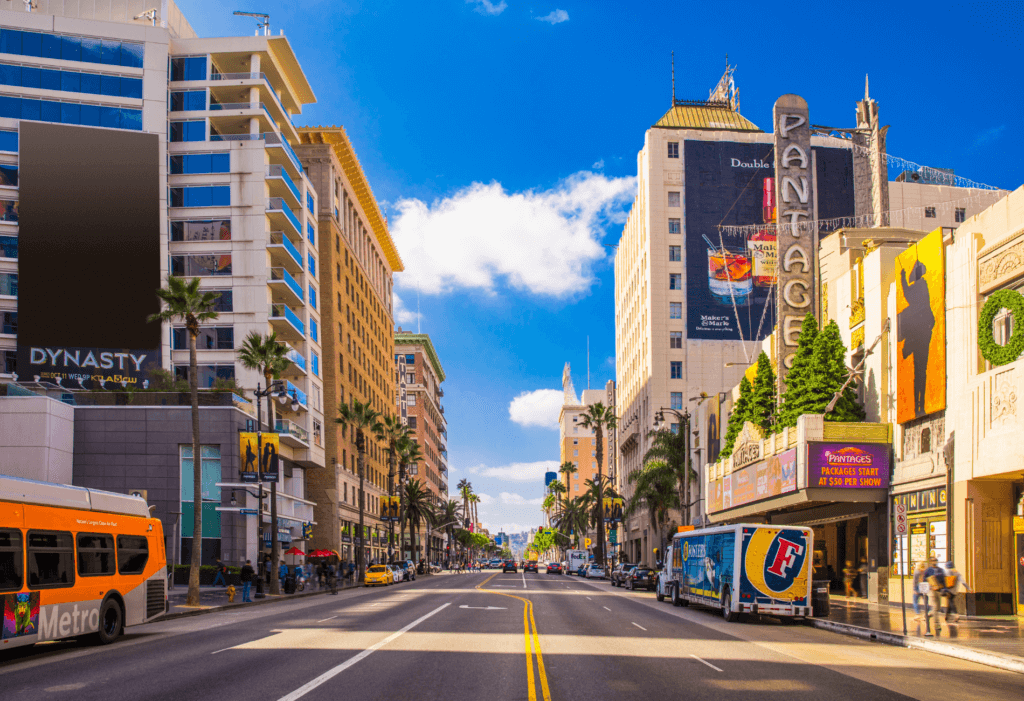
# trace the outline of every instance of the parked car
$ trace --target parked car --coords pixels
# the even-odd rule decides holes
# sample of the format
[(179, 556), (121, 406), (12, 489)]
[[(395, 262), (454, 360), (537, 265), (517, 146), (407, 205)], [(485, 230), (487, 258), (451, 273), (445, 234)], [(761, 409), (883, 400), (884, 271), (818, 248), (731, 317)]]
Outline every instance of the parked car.
[(524, 573), (529, 572), (538, 573), (538, 565), (537, 561), (527, 561), (523, 569)]
[(592, 564), (587, 567), (584, 577), (588, 579), (605, 579), (606, 577), (605, 569), (601, 566), (596, 564)]
[(580, 577), (585, 577), (587, 569), (591, 565), (587, 562), (583, 562), (585, 563), (580, 564), (576, 570), (576, 575)]
[(395, 583), (394, 573), (390, 567), (386, 565), (373, 565), (367, 569), (364, 582), (366, 587), (379, 585), (385, 586)]
[(400, 563), (395, 563), (388, 565), (393, 571), (394, 580), (396, 583), (404, 581), (407, 581), (406, 572), (404, 566)]
[(415, 563), (411, 560), (406, 560), (401, 563), (406, 577), (410, 581), (415, 581), (416, 577), (416, 568)]
[(630, 570), (637, 566), (636, 564), (624, 563), (620, 563), (613, 568), (609, 576), (609, 579), (613, 587), (620, 586), (624, 586), (626, 575)]
[(657, 584), (656, 575), (655, 571), (647, 567), (637, 566), (630, 569), (624, 576), (625, 586), (627, 590), (644, 589), (650, 591), (655, 591)]
[(502, 569), (503, 573), (511, 572), (516, 574), (517, 570), (517, 563), (513, 560), (505, 560)]
[(563, 574), (561, 563), (555, 562), (551, 562), (547, 564), (546, 571), (547, 574)]

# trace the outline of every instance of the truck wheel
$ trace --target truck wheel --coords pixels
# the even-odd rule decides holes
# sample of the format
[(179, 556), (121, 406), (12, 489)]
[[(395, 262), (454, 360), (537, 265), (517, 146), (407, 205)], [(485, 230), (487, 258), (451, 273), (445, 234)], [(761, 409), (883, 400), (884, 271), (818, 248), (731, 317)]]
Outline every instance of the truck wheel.
[(123, 629), (123, 614), (121, 608), (115, 600), (108, 598), (102, 604), (99, 614), (99, 629), (94, 637), (95, 641), (100, 644), (109, 644), (115, 641)]
[(656, 584), (655, 590), (656, 594), (656, 598), (658, 602), (662, 602), (665, 600), (665, 596), (662, 592), (660, 588)]
[(679, 595), (679, 589), (678, 585), (672, 587), (672, 605), (678, 607), (682, 606), (682, 601)]
[(731, 610), (732, 606), (731, 593), (727, 588), (723, 593), (722, 598), (722, 614), (725, 621), (730, 622), (734, 622), (738, 620), (739, 614)]

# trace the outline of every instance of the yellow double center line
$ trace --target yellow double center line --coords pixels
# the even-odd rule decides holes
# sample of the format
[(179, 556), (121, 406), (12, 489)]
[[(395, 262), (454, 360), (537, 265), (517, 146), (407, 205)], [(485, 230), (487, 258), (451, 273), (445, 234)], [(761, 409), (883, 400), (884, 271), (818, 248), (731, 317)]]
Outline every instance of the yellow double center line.
[(537, 628), (534, 618), (532, 601), (509, 593), (501, 592), (483, 588), (498, 574), (496, 573), (474, 588), (479, 590), (516, 599), (524, 603), (523, 616), (526, 659), (528, 678), (528, 701), (537, 701), (534, 671), (533, 658), (535, 654), (542, 697), (543, 701), (551, 701), (551, 697), (542, 655)]

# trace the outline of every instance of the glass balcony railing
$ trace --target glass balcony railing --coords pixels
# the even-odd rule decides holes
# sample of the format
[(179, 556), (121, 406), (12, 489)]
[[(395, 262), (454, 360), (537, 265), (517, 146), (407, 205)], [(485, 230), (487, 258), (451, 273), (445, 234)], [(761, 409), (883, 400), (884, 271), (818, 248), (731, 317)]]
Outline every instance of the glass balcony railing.
[(302, 198), (299, 189), (291, 178), (286, 169), (279, 165), (273, 164), (268, 167), (267, 174), (270, 177), (281, 177), (289, 189), (294, 195), (298, 201), (302, 202)]
[(308, 407), (308, 400), (307, 395), (290, 381), (285, 380), (286, 389), (288, 396), (292, 397), (297, 400), (300, 405), (304, 407)]
[(269, 316), (273, 319), (285, 319), (303, 336), (305, 336), (305, 327), (304, 323), (297, 313), (285, 304), (271, 304)]
[(304, 172), (301, 164), (290, 144), (282, 137), (275, 133), (272, 132), (261, 135), (269, 146), (274, 146), (279, 145), (283, 147), (292, 163), (300, 173)]
[(211, 133), (209, 139), (210, 142), (221, 141), (257, 141), (262, 139), (262, 136), (258, 134), (250, 134), (246, 133), (240, 134), (221, 134)]
[(297, 233), (301, 236), (302, 232), (302, 228), (298, 218), (283, 199), (278, 197), (268, 198), (267, 212), (281, 211), (289, 221), (294, 226)]
[(308, 431), (291, 421), (284, 419), (277, 419), (275, 423), (275, 431), (281, 434), (290, 435), (304, 442), (309, 443), (309, 437)]
[(291, 362), (305, 372), (307, 369), (307, 362), (305, 357), (300, 353), (294, 349), (290, 349), (287, 353), (286, 356)]
[(281, 231), (270, 232), (270, 240), (271, 244), (282, 245), (289, 254), (292, 259), (302, 268), (302, 259), (300, 254), (294, 243)]
[(283, 281), (300, 300), (305, 301), (305, 297), (302, 287), (285, 268), (275, 267), (270, 269), (270, 279), (273, 281)]

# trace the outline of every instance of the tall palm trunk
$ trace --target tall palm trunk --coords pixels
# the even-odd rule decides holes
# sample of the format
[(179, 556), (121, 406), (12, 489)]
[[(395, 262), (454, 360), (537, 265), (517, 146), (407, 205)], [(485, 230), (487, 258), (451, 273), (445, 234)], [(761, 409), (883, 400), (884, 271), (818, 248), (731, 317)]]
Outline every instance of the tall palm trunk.
[[(389, 472), (388, 493), (389, 497), (395, 497), (396, 460), (396, 454), (395, 445), (389, 446)], [(394, 548), (394, 522), (391, 517), (391, 513), (389, 513), (389, 542), (392, 549)], [(397, 559), (402, 560), (402, 549), (400, 545)], [(394, 561), (393, 554), (389, 560)], [(390, 501), (389, 503), (389, 512), (390, 510)]]
[[(270, 593), (274, 595), (280, 595), (280, 579), (277, 574), (281, 558), (277, 514), (277, 482), (281, 477), (279, 468), (277, 478), (271, 484), (270, 494), (271, 546), (271, 561), (272, 565)], [(276, 424), (274, 414), (274, 409), (269, 392), (266, 398), (267, 408), (267, 420), (268, 432), (273, 432)], [(269, 390), (272, 380), (272, 373), (264, 372), (265, 389)], [(257, 461), (263, 458), (258, 456)]]
[(357, 577), (356, 581), (360, 583), (364, 581), (365, 571), (365, 548), (366, 540), (364, 515), (365, 511), (365, 496), (364, 489), (365, 467), (365, 437), (360, 429), (357, 435), (357, 446), (358, 454), (357, 463), (359, 482), (359, 543), (356, 552), (356, 561)]
[(189, 378), (191, 406), (193, 457), (193, 492), (194, 496), (193, 507), (194, 512), (192, 549), (187, 602), (188, 606), (198, 606), (200, 602), (200, 568), (202, 559), (202, 467), (200, 445), (200, 424), (199, 420), (197, 351), (196, 347), (198, 330), (189, 328), (190, 369)]
[(599, 422), (595, 427), (596, 449), (596, 454), (598, 474), (598, 481), (599, 487), (598, 492), (597, 555), (596, 559), (599, 565), (605, 566), (605, 544), (604, 521), (603, 496), (604, 492), (603, 485), (603, 430), (602, 426)]

